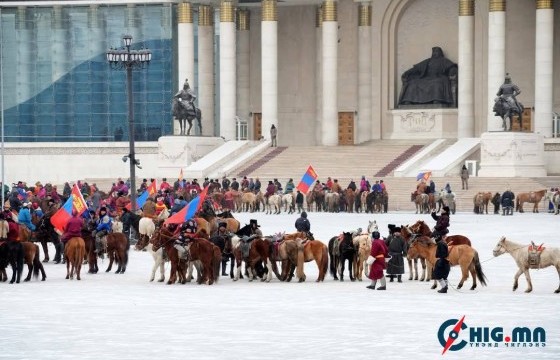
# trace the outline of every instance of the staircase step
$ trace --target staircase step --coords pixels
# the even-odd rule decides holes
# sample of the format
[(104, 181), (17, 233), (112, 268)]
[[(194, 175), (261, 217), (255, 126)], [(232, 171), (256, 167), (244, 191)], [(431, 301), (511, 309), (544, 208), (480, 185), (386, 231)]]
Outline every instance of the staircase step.
[(268, 162), (276, 157), (287, 149), (287, 147), (275, 147), (275, 148), (259, 159), (253, 163), (243, 170), (239, 172), (239, 177), (242, 177), (250, 175), (250, 174), (258, 169)]
[(384, 177), (388, 175), (395, 169), (408, 159), (417, 152), (424, 146), (422, 145), (412, 145), (395, 159), (388, 164), (383, 168), (375, 174), (375, 177)]

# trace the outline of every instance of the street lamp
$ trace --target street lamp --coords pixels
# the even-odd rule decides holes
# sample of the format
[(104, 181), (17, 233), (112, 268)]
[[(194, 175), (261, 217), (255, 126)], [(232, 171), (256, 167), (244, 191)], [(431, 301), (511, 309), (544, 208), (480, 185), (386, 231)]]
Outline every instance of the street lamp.
[(112, 48), (107, 51), (106, 57), (111, 69), (119, 70), (126, 69), (127, 79), (128, 113), (129, 135), (129, 154), (123, 158), (123, 161), (129, 160), (130, 168), (131, 200), (131, 208), (132, 212), (136, 212), (137, 200), (135, 167), (137, 166), (141, 169), (139, 161), (135, 159), (134, 134), (133, 90), (132, 87), (132, 69), (142, 69), (148, 66), (151, 60), (152, 53), (149, 49), (131, 50), (132, 35), (124, 35), (123, 38), (125, 49), (120, 49)]

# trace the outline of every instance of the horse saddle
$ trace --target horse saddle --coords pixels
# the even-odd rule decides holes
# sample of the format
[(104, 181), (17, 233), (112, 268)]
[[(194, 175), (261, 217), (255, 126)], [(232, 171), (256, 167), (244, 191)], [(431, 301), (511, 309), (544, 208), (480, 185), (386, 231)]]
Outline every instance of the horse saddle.
[(531, 244), (528, 248), (528, 263), (530, 268), (540, 268), (540, 258), (542, 253), (545, 248), (544, 246), (543, 248), (544, 243), (540, 245), (537, 246), (534, 242), (531, 242)]

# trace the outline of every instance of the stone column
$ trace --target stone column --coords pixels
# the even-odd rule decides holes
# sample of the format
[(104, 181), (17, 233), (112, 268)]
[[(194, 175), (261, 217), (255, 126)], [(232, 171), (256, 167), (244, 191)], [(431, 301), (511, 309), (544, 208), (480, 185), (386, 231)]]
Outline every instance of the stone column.
[(320, 5), (316, 7), (316, 17), (315, 21), (316, 27), (316, 64), (315, 73), (316, 107), (315, 138), (315, 142), (317, 146), (322, 144), (322, 71), (322, 8)]
[(226, 140), (235, 140), (236, 134), (235, 120), (236, 112), (236, 38), (235, 15), (233, 0), (221, 0), (220, 7), (220, 41), (219, 45), (220, 51), (220, 133)]
[(458, 31), (458, 123), (458, 138), (465, 138), (474, 137), (474, 12), (475, 0), (460, 0), (459, 4)]
[(337, 57), (338, 35), (337, 6), (337, 2), (333, 0), (324, 0), (322, 7), (323, 11), (322, 34), (322, 102), (323, 106), (322, 123), (322, 145), (327, 146), (334, 146), (338, 145), (338, 135), (337, 80)]
[(534, 122), (533, 128), (535, 133), (539, 133), (545, 137), (552, 137), (552, 128), (551, 124), (553, 108), (553, 70), (554, 64), (553, 60), (554, 46), (554, 0), (536, 0), (536, 25), (535, 58), (535, 99)]
[(237, 13), (237, 114), (241, 120), (247, 121), (248, 124), (251, 120), (249, 114), (250, 110), (250, 13), (248, 9), (240, 9)]
[(358, 115), (357, 138), (358, 143), (364, 142), (370, 140), (372, 129), (372, 117), (371, 113), (372, 101), (372, 94), (371, 79), (372, 75), (371, 22), (371, 16), (372, 8), (369, 2), (364, 2), (359, 5), (358, 34)]
[(198, 102), (202, 117), (202, 136), (215, 136), (214, 115), (214, 51), (213, 10), (210, 5), (199, 5), (198, 28)]
[[(278, 126), (278, 60), (277, 55), (278, 51), (277, 46), (278, 41), (277, 36), (277, 4), (276, 0), (262, 0), (261, 48), (261, 69), (262, 73), (261, 77), (262, 87), (261, 85), (262, 97), (262, 132), (265, 139), (271, 140), (270, 131), (272, 125)], [(283, 129), (279, 129), (277, 139), (281, 139), (281, 134)]]
[(502, 119), (494, 115), (493, 108), (497, 91), (504, 81), (505, 75), (505, 22), (506, 0), (490, 0), (489, 5), (488, 34), (488, 103), (487, 126), (487, 131), (498, 131), (502, 129)]
[(192, 4), (189, 2), (180, 2), (177, 7), (177, 17), (178, 27), (177, 31), (178, 43), (178, 89), (182, 89), (185, 79), (188, 79), (192, 89), (198, 86), (195, 84), (194, 67), (194, 38), (193, 13)]

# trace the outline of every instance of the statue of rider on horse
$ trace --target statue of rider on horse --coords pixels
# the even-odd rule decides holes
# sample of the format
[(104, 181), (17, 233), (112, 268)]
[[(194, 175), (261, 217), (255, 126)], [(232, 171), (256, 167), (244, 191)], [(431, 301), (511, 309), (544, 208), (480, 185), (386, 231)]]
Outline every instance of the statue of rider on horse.
[(190, 87), (187, 78), (182, 89), (173, 97), (173, 105), (172, 112), (174, 117), (179, 121), (180, 127), (180, 135), (185, 135), (186, 120), (190, 124), (186, 134), (186, 135), (190, 135), (190, 131), (192, 127), (192, 120), (197, 118), (198, 125), (201, 133), (202, 133), (201, 118), (201, 114), (200, 109), (195, 106), (194, 101), (196, 100), (196, 96)]
[(510, 75), (506, 73), (504, 84), (501, 85), (497, 94), (497, 98), (495, 98), (495, 103), (493, 109), (496, 116), (502, 117), (503, 122), (502, 126), (504, 131), (511, 131), (512, 125), (512, 118), (514, 115), (518, 115), (520, 128), (521, 130), (522, 121), (523, 105), (515, 97), (521, 93), (521, 91), (518, 86), (512, 83)]

